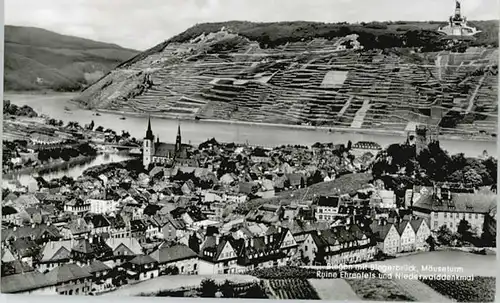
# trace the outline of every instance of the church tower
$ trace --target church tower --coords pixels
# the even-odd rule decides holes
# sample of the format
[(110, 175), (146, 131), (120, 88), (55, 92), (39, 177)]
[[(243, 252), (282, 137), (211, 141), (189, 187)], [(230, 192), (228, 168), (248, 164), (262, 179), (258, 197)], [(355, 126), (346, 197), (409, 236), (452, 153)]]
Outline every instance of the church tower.
[(150, 117), (148, 123), (148, 128), (146, 132), (146, 135), (143, 141), (143, 165), (146, 169), (152, 162), (152, 158), (154, 154), (154, 148), (155, 150), (154, 143), (154, 137), (151, 126), (151, 122)]
[(176, 154), (180, 153), (181, 152), (182, 142), (181, 138), (181, 134), (180, 123), (178, 126), (178, 130), (176, 140), (175, 150)]

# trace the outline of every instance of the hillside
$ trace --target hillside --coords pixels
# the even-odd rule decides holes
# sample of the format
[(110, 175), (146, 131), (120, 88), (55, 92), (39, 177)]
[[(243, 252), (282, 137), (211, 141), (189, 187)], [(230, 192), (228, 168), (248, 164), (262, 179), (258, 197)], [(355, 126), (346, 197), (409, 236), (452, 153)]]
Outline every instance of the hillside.
[(79, 90), (95, 82), (122, 62), (136, 55), (137, 51), (122, 48), (117, 45), (104, 43), (76, 37), (62, 35), (39, 28), (11, 26), (6, 25), (5, 30), (5, 90), (9, 91), (44, 90), (72, 91)]
[(108, 75), (82, 93), (78, 101), (90, 108), (139, 113), (146, 113), (169, 117), (235, 120), (288, 124), (302, 124), (353, 129), (370, 128), (402, 131), (416, 123), (427, 123), (436, 127), (440, 124), (442, 133), (464, 136), (481, 136), (491, 138), (496, 135), (498, 63), (498, 21), (471, 22), (484, 32), (472, 39), (450, 39), (435, 32), (441, 22), (402, 22), (355, 24), (330, 24), (306, 22), (257, 23), (233, 21), (232, 22), (199, 24), (123, 63)]

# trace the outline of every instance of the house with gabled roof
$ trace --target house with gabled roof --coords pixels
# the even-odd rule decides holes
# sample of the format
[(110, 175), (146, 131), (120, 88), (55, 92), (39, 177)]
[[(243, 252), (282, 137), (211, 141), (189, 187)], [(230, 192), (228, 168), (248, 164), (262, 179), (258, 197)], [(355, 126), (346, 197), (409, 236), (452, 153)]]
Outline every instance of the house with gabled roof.
[(404, 220), (404, 219), (399, 222), (394, 224), (396, 227), (400, 236), (400, 252), (407, 252), (414, 251), (415, 249), (415, 243), (416, 235), (414, 230), (409, 220)]
[(394, 255), (399, 252), (400, 248), (400, 234), (394, 224), (388, 224), (384, 218), (378, 222), (375, 222), (370, 225), (374, 238), (377, 242), (378, 250), (387, 255)]
[(34, 241), (38, 244), (42, 244), (52, 240), (57, 240), (61, 238), (59, 231), (54, 225), (48, 224), (40, 224), (38, 225), (34, 224), (29, 226), (15, 227), (10, 228), (2, 230), (1, 235), (2, 242), (11, 241), (18, 239), (29, 239)]
[(46, 279), (51, 285), (55, 285), (55, 289), (57, 294), (64, 295), (87, 295), (91, 291), (92, 279), (92, 275), (85, 269), (73, 263), (68, 263), (61, 266), (59, 266), (53, 269), (46, 274), (45, 275)]
[(125, 238), (111, 238), (106, 240), (106, 244), (111, 247), (114, 257), (114, 264), (119, 265), (134, 258), (135, 256), (143, 254), (143, 250), (139, 242), (135, 238), (131, 237)]
[(328, 265), (350, 264), (369, 261), (375, 256), (376, 250), (376, 246), (359, 226), (354, 225), (339, 226), (324, 230), (320, 230), (310, 233), (299, 249), (300, 257), (311, 264)]
[(61, 232), (63, 236), (64, 239), (82, 239), (89, 236), (91, 234), (92, 230), (90, 227), (83, 218), (78, 218), (75, 220), (70, 221), (67, 225), (62, 227)]
[(244, 269), (237, 264), (238, 256), (234, 246), (234, 239), (231, 237), (223, 237), (219, 235), (212, 235), (206, 237), (202, 243), (200, 248), (199, 273), (200, 275), (209, 274), (227, 274), (240, 272)]
[(163, 246), (158, 249), (149, 255), (159, 263), (160, 274), (168, 273), (189, 274), (198, 274), (199, 267), (198, 262), (199, 258), (197, 253), (187, 246), (182, 244), (178, 244), (171, 246)]
[(43, 273), (63, 264), (68, 263), (71, 259), (71, 251), (74, 244), (74, 240), (65, 240), (63, 241), (50, 241), (42, 248), (40, 260), (35, 264), (38, 270)]
[(112, 282), (111, 268), (99, 260), (95, 260), (82, 268), (87, 271), (92, 275), (92, 279), (91, 294), (98, 294), (107, 291), (113, 290), (115, 287)]
[(1, 251), (1, 262), (10, 262), (16, 260), (16, 259), (9, 248), (8, 248), (3, 245), (2, 244)]
[(109, 223), (110, 221), (110, 226), (109, 237), (112, 238), (127, 238), (131, 236), (131, 233), (130, 228), (126, 223), (123, 217), (119, 214), (115, 215), (117, 216), (112, 216), (108, 217)]
[(103, 260), (107, 260), (112, 259), (113, 255), (113, 251), (111, 247), (100, 237), (95, 236), (88, 239), (82, 239), (75, 243), (72, 248), (71, 255), (71, 259), (78, 263), (78, 264), (87, 265), (96, 260), (97, 259)]
[(415, 249), (418, 250), (427, 250), (429, 246), (428, 245), (427, 240), (431, 234), (431, 231), (426, 221), (422, 218), (413, 218), (410, 222), (411, 225), (415, 233)]
[(13, 206), (5, 205), (7, 206), (2, 206), (2, 212), (1, 210), (2, 219), (2, 223), (6, 223), (17, 224), (19, 223), (19, 213), (17, 209)]
[(274, 224), (282, 220), (284, 215), (284, 208), (279, 205), (265, 204), (260, 206), (256, 209), (252, 210), (247, 214), (246, 219), (248, 222), (252, 222), (270, 224)]
[(159, 276), (159, 269), (158, 262), (152, 257), (148, 255), (138, 255), (131, 260), (124, 264), (123, 267), (127, 272), (129, 280), (142, 281), (155, 278)]
[(88, 215), (84, 218), (88, 226), (91, 230), (91, 234), (94, 235), (99, 235), (105, 233), (109, 233), (111, 229), (111, 224), (107, 217), (102, 214), (91, 214), (93, 215)]
[(427, 220), (431, 230), (437, 230), (444, 225), (448, 227), (452, 232), (456, 232), (460, 221), (464, 218), (471, 226), (472, 230), (476, 231), (476, 235), (480, 236), (484, 227), (484, 222), (486, 217), (492, 208), (497, 202), (497, 195), (493, 193), (453, 193), (448, 189), (440, 188), (436, 188), (433, 193), (423, 195), (413, 204), (412, 209), (414, 214)]

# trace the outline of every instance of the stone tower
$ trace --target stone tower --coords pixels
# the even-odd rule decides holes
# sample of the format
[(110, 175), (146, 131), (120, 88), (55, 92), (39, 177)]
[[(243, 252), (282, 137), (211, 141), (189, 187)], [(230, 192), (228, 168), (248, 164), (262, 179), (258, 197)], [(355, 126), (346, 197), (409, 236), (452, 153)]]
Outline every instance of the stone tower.
[(146, 132), (146, 135), (143, 141), (143, 165), (146, 169), (152, 162), (152, 158), (154, 154), (154, 148), (155, 150), (154, 143), (154, 137), (151, 126), (151, 122), (150, 117), (148, 123), (148, 128)]
[(416, 136), (415, 141), (416, 155), (418, 156), (423, 150), (427, 149), (429, 142), (430, 144), (429, 132), (428, 128), (425, 126), (420, 125), (416, 127)]

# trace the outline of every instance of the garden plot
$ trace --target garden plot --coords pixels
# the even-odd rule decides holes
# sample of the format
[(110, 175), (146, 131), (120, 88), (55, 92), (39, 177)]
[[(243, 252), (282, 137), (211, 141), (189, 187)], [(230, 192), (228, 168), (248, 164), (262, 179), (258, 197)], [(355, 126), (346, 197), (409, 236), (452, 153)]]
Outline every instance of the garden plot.
[(341, 279), (308, 279), (309, 283), (311, 284), (318, 294), (321, 300), (325, 300), (348, 301), (357, 301), (362, 300), (356, 294), (349, 284), (345, 280)]

